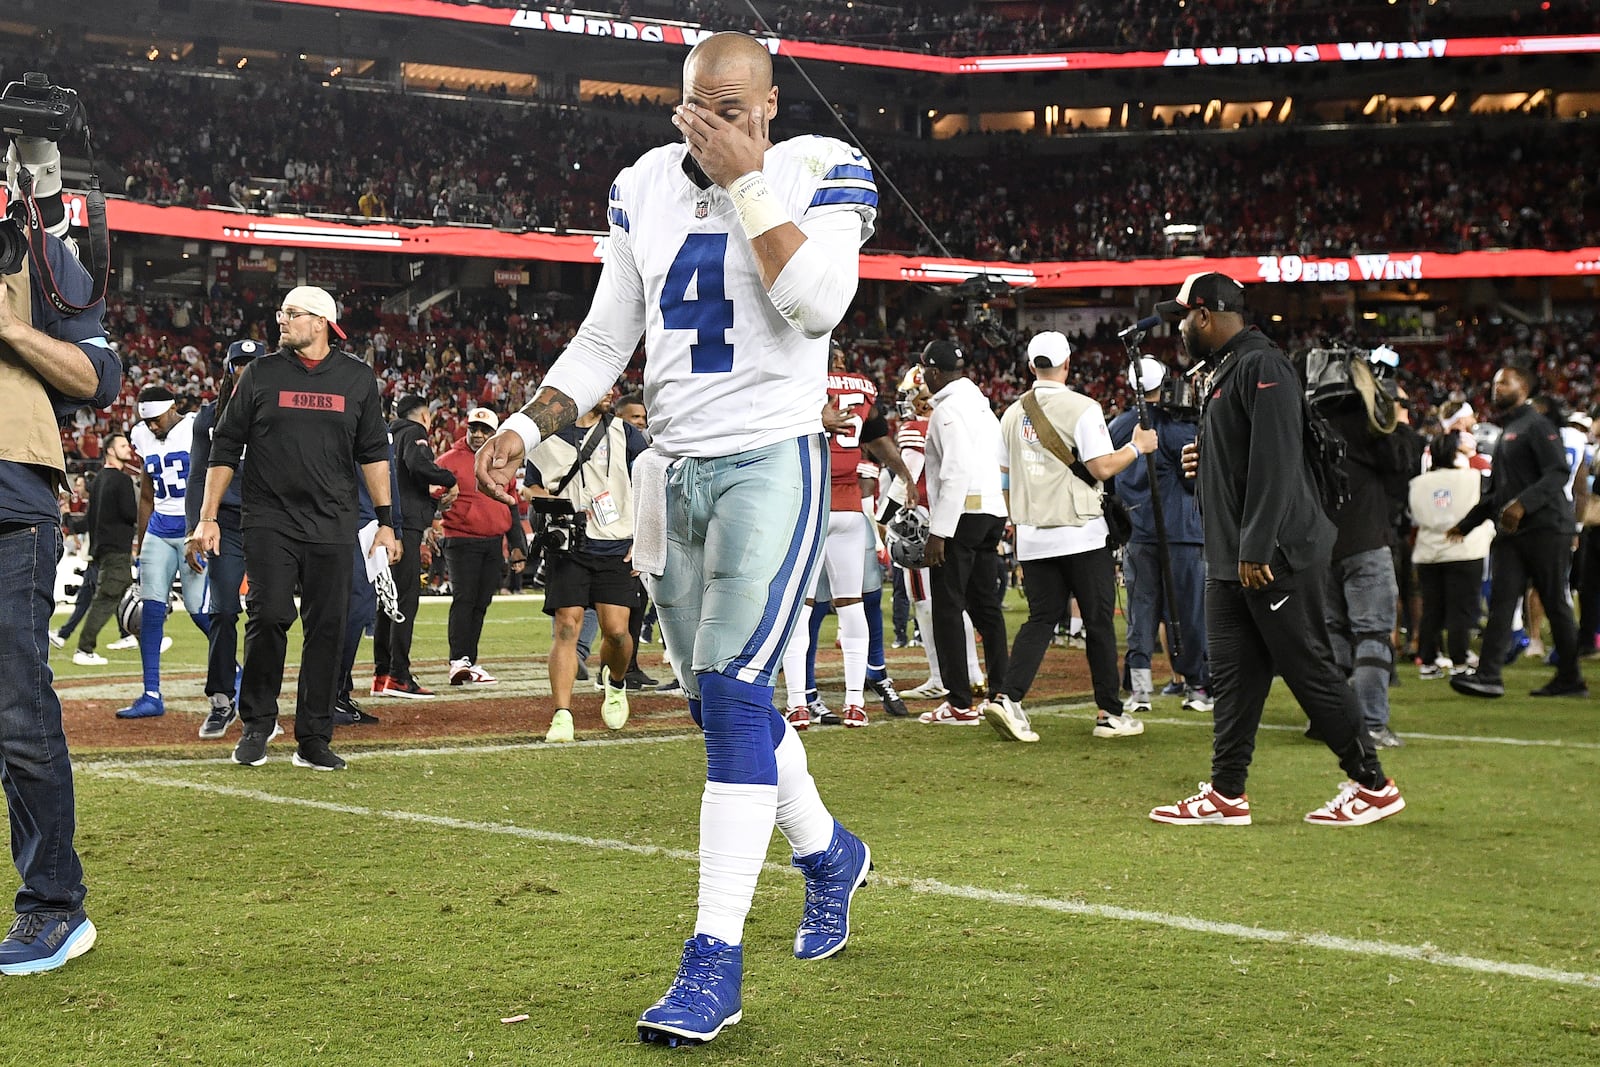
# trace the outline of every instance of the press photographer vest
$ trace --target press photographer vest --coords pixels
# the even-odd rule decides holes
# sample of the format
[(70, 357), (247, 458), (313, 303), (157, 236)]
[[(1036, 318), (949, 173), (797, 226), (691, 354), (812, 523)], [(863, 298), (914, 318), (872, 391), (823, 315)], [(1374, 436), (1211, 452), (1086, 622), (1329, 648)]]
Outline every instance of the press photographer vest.
[[(0, 420), (0, 459), (51, 469), (57, 486), (65, 484), (65, 462), (60, 433), (52, 402), (42, 379), (10, 346), (0, 341), (0, 397), (5, 397), (5, 417)], [(12, 316), (22, 323), (32, 324), (30, 267), (25, 259), (22, 271), (0, 278)]]
[[(634, 517), (630, 476), (627, 460), (627, 424), (625, 420), (612, 417), (605, 436), (559, 496), (571, 502), (573, 507), (590, 513), (584, 534), (591, 541), (626, 541), (634, 537)], [(541, 442), (530, 457), (539, 472), (542, 483), (552, 491), (569, 472), (578, 456), (578, 449), (559, 437), (550, 437)], [(595, 498), (608, 491), (617, 516), (610, 522), (601, 522), (600, 508), (592, 506)], [(581, 428), (580, 443), (596, 428)]]
[[(1010, 516), (1016, 522), (1039, 528), (1080, 527), (1103, 514), (1102, 490), (1083, 481), (1040, 442), (1019, 399), (1008, 408), (1000, 422), (1010, 461)], [(1093, 400), (1069, 388), (1033, 389), (1033, 394), (1059, 436), (1076, 454), (1078, 446), (1075, 436), (1078, 421), (1089, 409), (1098, 407)]]

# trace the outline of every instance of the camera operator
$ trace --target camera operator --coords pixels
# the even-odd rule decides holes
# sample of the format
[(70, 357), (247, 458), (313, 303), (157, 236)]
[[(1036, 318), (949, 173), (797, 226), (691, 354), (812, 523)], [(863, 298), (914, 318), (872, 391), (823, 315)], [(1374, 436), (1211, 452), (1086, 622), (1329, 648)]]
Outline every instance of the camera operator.
[[(602, 635), (601, 654), (602, 719), (610, 730), (623, 728), (629, 715), (626, 679), (635, 641), (629, 629), (630, 617), (638, 603), (639, 585), (631, 564), (634, 528), (631, 471), (635, 458), (649, 446), (643, 434), (625, 419), (615, 417), (597, 406), (570, 426), (543, 440), (529, 456), (530, 481), (544, 490), (535, 489), (533, 505), (545, 519), (538, 546), (545, 556), (545, 612), (554, 618), (555, 630), (549, 657), (549, 677), (556, 708), (546, 741), (573, 740), (572, 691), (577, 675), (577, 642), (586, 609), (596, 611)], [(564, 503), (569, 507), (558, 511), (549, 505)]]
[[(1389, 727), (1390, 704), (1388, 692), (1394, 665), (1393, 637), (1400, 593), (1395, 562), (1396, 512), (1406, 507), (1410, 476), (1420, 468), (1421, 447), (1415, 431), (1399, 421), (1397, 392), (1392, 378), (1392, 350), (1381, 347), (1370, 354), (1330, 352), (1326, 361), (1308, 361), (1308, 400), (1347, 445), (1343, 467), (1348, 478), (1349, 498), (1334, 518), (1337, 532), (1328, 572), (1324, 608), (1336, 661), (1349, 679), (1362, 711), (1363, 726), (1378, 748), (1395, 748), (1403, 742)], [(1321, 366), (1322, 374), (1313, 380), (1313, 363)]]
[[(1205, 566), (1201, 522), (1194, 500), (1194, 481), (1182, 477), (1182, 450), (1197, 437), (1196, 408), (1162, 403), (1164, 383), (1176, 391), (1188, 383), (1181, 377), (1168, 383), (1166, 366), (1148, 357), (1141, 358), (1138, 387), (1144, 391), (1159, 444), (1154, 454), (1172, 588), (1164, 588), (1161, 564), (1162, 539), (1158, 532), (1147, 463), (1137, 460), (1115, 476), (1115, 491), (1129, 510), (1133, 530), (1123, 555), (1123, 575), (1129, 598), (1126, 663), (1131, 693), (1127, 708), (1132, 714), (1149, 713), (1153, 694), (1151, 658), (1161, 620), (1178, 623), (1182, 647), (1173, 654), (1172, 666), (1184, 679), (1183, 709), (1203, 713), (1212, 710), (1204, 628)], [(1139, 413), (1135, 405), (1108, 423), (1111, 444), (1120, 450), (1132, 443)]]
[[(6, 418), (0, 421), (0, 751), (3, 755), (3, 785), (10, 816), (12, 857), (23, 883), (14, 901), (18, 916), (0, 946), (0, 974), (23, 974), (53, 969), (91, 949), (97, 932), (82, 908), (86, 890), (81, 863), (74, 848), (75, 804), (71, 764), (48, 661), (48, 622), (54, 606), (54, 578), (63, 547), (56, 492), (66, 481), (60, 424), (82, 406), (108, 407), (118, 396), (122, 369), (102, 330), (104, 303), (93, 299), (95, 283), (56, 233), (32, 234), (43, 241), (44, 263), (23, 248), (22, 226), (12, 219), (1, 223), (10, 250), (0, 276), (0, 395), (6, 399)], [(38, 176), (35, 193), (43, 199), (59, 194), (59, 156), (50, 144), (44, 153), (34, 138), (18, 138), (7, 154), (7, 185), (15, 198), (24, 165)], [(53, 303), (51, 294), (82, 310), (66, 312)], [(54, 168), (36, 164), (41, 153), (54, 158)]]

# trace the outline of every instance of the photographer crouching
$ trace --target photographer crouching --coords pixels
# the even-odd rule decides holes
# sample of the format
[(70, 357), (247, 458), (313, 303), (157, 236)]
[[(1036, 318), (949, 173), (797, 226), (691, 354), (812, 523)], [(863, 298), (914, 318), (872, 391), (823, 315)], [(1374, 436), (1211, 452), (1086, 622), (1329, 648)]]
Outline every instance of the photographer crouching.
[(639, 595), (639, 584), (631, 565), (634, 528), (631, 471), (635, 458), (649, 446), (643, 434), (627, 421), (596, 407), (569, 427), (542, 441), (528, 458), (529, 497), (540, 521), (535, 544), (544, 553), (545, 612), (555, 619), (548, 673), (556, 708), (545, 741), (573, 741), (572, 692), (578, 669), (577, 644), (586, 608), (595, 609), (602, 634), (601, 659), (602, 717), (608, 729), (619, 730), (626, 724), (629, 710), (625, 680), (634, 647), (629, 622)]
[[(0, 227), (0, 394), (6, 398), (7, 417), (0, 421), (0, 752), (3, 756), (3, 785), (10, 816), (12, 857), (23, 883), (14, 901), (18, 915), (0, 946), (0, 973), (11, 975), (49, 971), (90, 950), (97, 931), (82, 909), (86, 891), (81, 863), (74, 847), (75, 794), (61, 711), (48, 662), (48, 624), (54, 606), (53, 585), (63, 542), (56, 493), (66, 482), (60, 424), (82, 406), (107, 407), (118, 395), (122, 369), (102, 330), (106, 258), (96, 254), (97, 278), (92, 278), (63, 239), (68, 227), (60, 195), (60, 157), (54, 141), (82, 124), (76, 94), (53, 86), (41, 75), (31, 74), (0, 92), (0, 127), (17, 136), (6, 156), (10, 208)], [(95, 236), (97, 253), (107, 250), (101, 202)]]

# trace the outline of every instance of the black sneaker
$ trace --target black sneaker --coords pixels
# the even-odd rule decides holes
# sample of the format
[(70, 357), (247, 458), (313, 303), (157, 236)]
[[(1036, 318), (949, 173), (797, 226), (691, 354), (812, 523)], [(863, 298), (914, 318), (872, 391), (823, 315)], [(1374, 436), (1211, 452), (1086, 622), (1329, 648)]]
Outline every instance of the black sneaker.
[(1586, 685), (1581, 679), (1574, 681), (1564, 681), (1553, 679), (1543, 687), (1530, 691), (1530, 696), (1541, 697), (1572, 697), (1585, 698), (1590, 694)]
[(628, 672), (624, 677), (624, 682), (627, 689), (635, 691), (655, 688), (658, 684), (658, 680), (648, 675), (641, 669), (636, 669)]
[(891, 679), (886, 678), (875, 681), (868, 681), (868, 686), (879, 698), (887, 714), (894, 717), (906, 717), (910, 714), (903, 700), (898, 693)]
[(581, 682), (590, 680), (590, 673), (585, 664), (580, 662), (578, 665), (575, 681)]
[(364, 711), (360, 705), (351, 697), (347, 696), (341, 698), (336, 702), (332, 715), (332, 721), (335, 726), (364, 725), (375, 725), (380, 722), (379, 718)]
[(1186, 683), (1173, 679), (1160, 690), (1160, 695), (1167, 696), (1181, 696), (1185, 694), (1186, 690)]
[(291, 761), (293, 766), (322, 771), (333, 771), (347, 769), (347, 762), (334, 753), (325, 741), (316, 740), (302, 743), (292, 757)]
[(1505, 690), (1501, 681), (1482, 678), (1478, 671), (1452, 676), (1449, 680), (1450, 687), (1457, 692), (1467, 695), (1484, 698), (1499, 698), (1504, 696)]
[(200, 739), (215, 739), (223, 737), (238, 715), (236, 706), (231, 700), (228, 704), (218, 706), (214, 705), (199, 729), (198, 735)]
[(267, 760), (267, 744), (274, 735), (274, 731), (271, 727), (247, 726), (231, 755), (231, 761), (236, 764), (248, 766), (262, 766)]

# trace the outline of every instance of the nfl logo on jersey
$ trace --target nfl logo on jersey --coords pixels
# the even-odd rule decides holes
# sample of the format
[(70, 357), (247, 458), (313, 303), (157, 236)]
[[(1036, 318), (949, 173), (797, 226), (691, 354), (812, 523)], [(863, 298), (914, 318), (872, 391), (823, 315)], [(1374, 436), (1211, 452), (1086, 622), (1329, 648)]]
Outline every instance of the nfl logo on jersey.
[(701, 199), (697, 201), (695, 209), (695, 217), (698, 219), (704, 219), (708, 216), (709, 206), (708, 201)]

